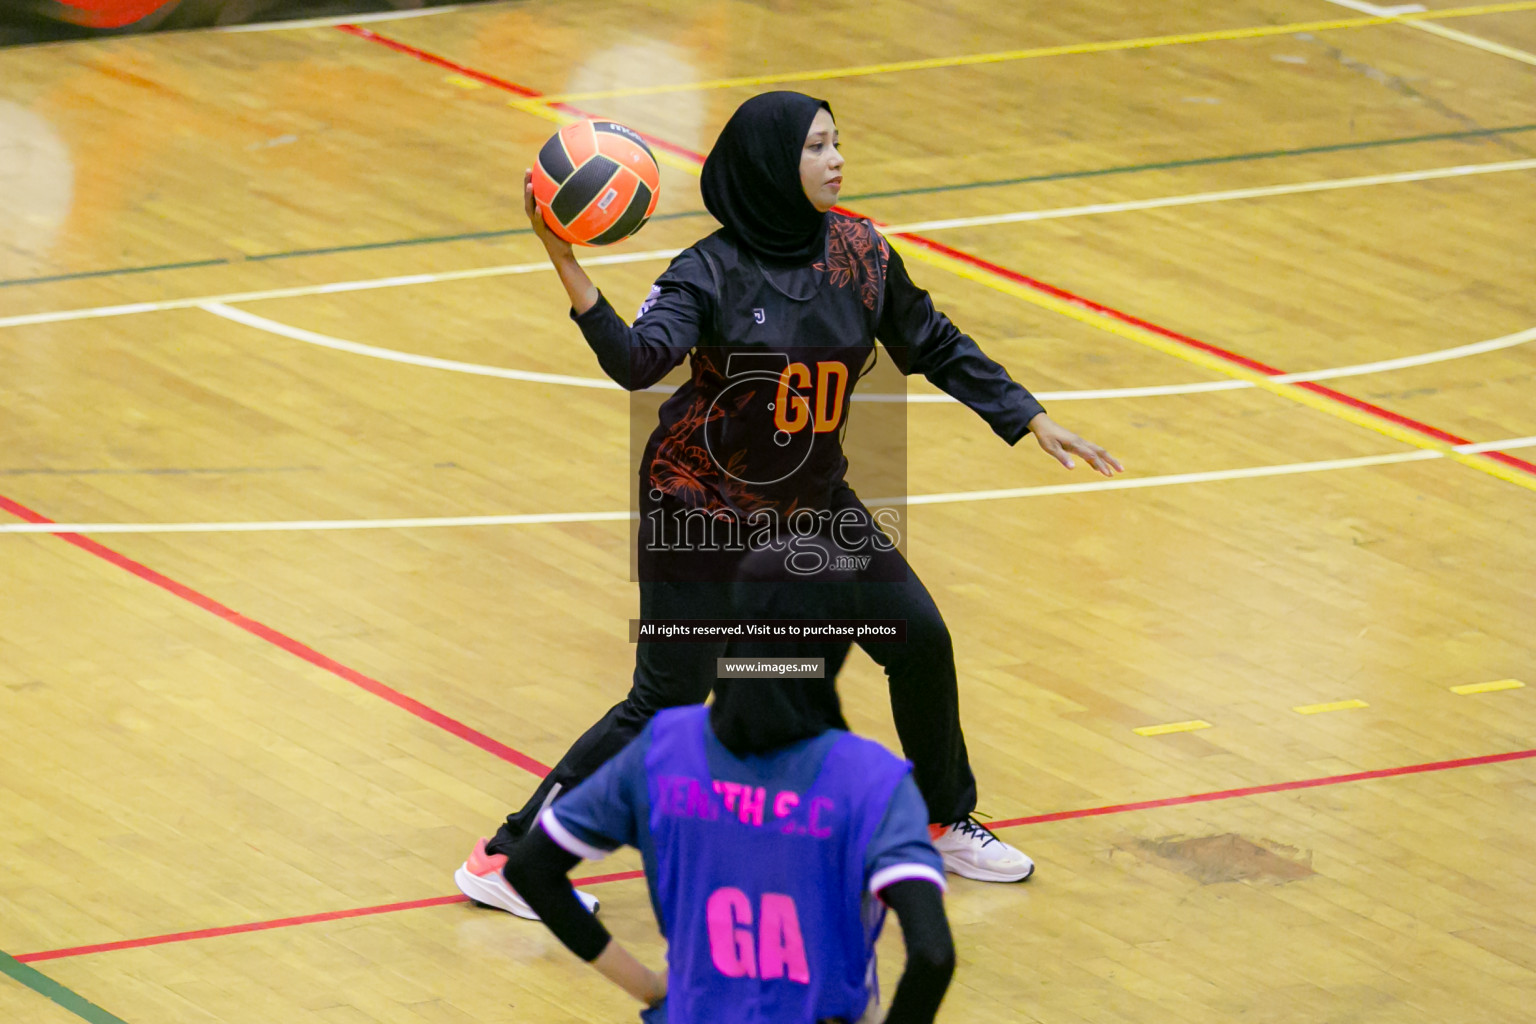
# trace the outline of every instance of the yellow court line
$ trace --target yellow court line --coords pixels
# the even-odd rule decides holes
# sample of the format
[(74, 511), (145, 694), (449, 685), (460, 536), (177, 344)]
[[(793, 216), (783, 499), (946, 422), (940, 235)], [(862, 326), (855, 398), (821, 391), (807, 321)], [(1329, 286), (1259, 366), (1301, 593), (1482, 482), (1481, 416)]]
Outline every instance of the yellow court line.
[(1449, 687), (1451, 692), (1461, 695), (1467, 695), (1506, 690), (1525, 687), (1523, 683), (1514, 679), (1505, 679), (1488, 682), (1462, 685)]
[[(507, 102), (514, 109), (563, 126), (581, 119), (579, 116), (553, 110), (546, 106), (547, 98), (542, 97), (535, 99), (515, 99)], [(652, 157), (660, 164), (684, 171), (698, 177), (702, 170), (698, 163), (676, 155), (662, 148), (652, 148)]]
[(551, 110), (545, 104), (543, 97), (535, 99), (515, 99), (508, 101), (508, 106), (517, 110), (548, 121), (562, 125), (581, 119), (575, 116)]
[(1211, 723), (1201, 720), (1188, 721), (1134, 728), (1133, 732), (1142, 736), (1155, 736), (1173, 733), (1194, 731), (1213, 727)]
[(1357, 29), (1402, 22), (1406, 23), (1536, 10), (1536, 0), (1519, 1), (1389, 15), (1358, 17), (1185, 33), (1129, 39), (1091, 42), (811, 70), (726, 78), (695, 82), (642, 86), (544, 95), (531, 102), (544, 104), (615, 98), (829, 80), (924, 70), (1010, 62), (1043, 57), (1091, 54), (1207, 42), (1264, 38), (1302, 33)]
[(1068, 317), (1225, 376), (1239, 379), (1299, 404), (1371, 430), (1414, 447), (1430, 450), (1500, 479), (1536, 492), (1536, 477), (1482, 455), (1457, 451), (1450, 445), (1418, 433), (1388, 419), (1295, 384), (1280, 382), (1268, 375), (1235, 364), (1223, 358), (1027, 286), (993, 272), (935, 252), (920, 245), (895, 237), (890, 240), (906, 256)]
[(1369, 706), (1366, 702), (1356, 699), (1292, 707), (1293, 711), (1299, 714), (1308, 715), (1354, 709), (1365, 708)]

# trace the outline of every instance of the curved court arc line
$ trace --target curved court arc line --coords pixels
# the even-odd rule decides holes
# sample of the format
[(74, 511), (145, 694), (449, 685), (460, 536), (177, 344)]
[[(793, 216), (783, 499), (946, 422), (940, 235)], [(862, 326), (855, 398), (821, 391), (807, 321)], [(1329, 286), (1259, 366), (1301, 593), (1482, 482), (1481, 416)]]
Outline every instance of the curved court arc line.
[(248, 313), (220, 302), (199, 304), (200, 309), (227, 320), (290, 339), (342, 352), (431, 369), (529, 382), (609, 390), (623, 390), (618, 384), (609, 379), (519, 370), (445, 359), (378, 347), (329, 336)]
[[(216, 316), (270, 333), (338, 351), (429, 368), (523, 381), (622, 391), (620, 386), (608, 379), (526, 371), (443, 359), (363, 344), (320, 334), (233, 308), (221, 302), (208, 302), (197, 307)], [(1355, 376), (1450, 361), (1513, 347), (1536, 340), (1536, 327), (1496, 338), (1409, 356), (1339, 367), (1275, 375), (1270, 378), (1279, 384)], [(1069, 401), (1171, 396), (1245, 389), (1257, 386), (1247, 380), (1223, 380), (1193, 383), (1063, 391), (1033, 392), (1040, 401)], [(946, 394), (920, 394), (854, 393), (851, 401), (882, 404), (958, 404), (957, 400)], [(661, 392), (675, 389), (658, 386), (645, 390)]]
[[(633, 511), (529, 513), (525, 514), (332, 520), (154, 523), (60, 523), (41, 521), (0, 524), (0, 534), (150, 534), (312, 532), (438, 528), (464, 528), (631, 521), (639, 518)], [(1067, 495), (1283, 476), (1436, 460), (1449, 456), (1435, 449), (1416, 449), (1408, 451), (1360, 457), (1233, 469), (1037, 486), (864, 499), (866, 504), (875, 506), (948, 504)], [(1456, 446), (1455, 451), (1468, 454), (1536, 447), (1536, 436)]]
[(893, 236), (893, 242), (912, 258), (1153, 349), (1233, 379), (1246, 380), (1275, 395), (1417, 448), (1432, 450), (1463, 465), (1536, 493), (1536, 465), (1494, 449), (1485, 458), (1470, 439), (1310, 380), (1290, 384), (1277, 379), (1287, 373), (1268, 364), (1114, 308), (916, 233)]
[[(1138, 344), (1235, 379), (1248, 380), (1272, 394), (1420, 449), (1433, 450), (1468, 467), (1536, 493), (1536, 465), (1496, 450), (1486, 457), (1459, 452), (1469, 439), (1312, 381), (1286, 385), (1272, 379), (1285, 371), (1095, 301), (917, 233), (893, 234), (890, 240), (918, 260), (1131, 340)], [(356, 26), (340, 26), (340, 30), (431, 65), (461, 73), (520, 97), (509, 104), (534, 116), (563, 122), (565, 118), (590, 116), (589, 112), (565, 103), (535, 103), (545, 95), (524, 85), (482, 72), (433, 53)], [(704, 155), (663, 138), (641, 133), (647, 144), (692, 171), (704, 163)], [(1486, 14), (1502, 4), (1478, 10)], [(858, 217), (858, 212), (835, 208)]]

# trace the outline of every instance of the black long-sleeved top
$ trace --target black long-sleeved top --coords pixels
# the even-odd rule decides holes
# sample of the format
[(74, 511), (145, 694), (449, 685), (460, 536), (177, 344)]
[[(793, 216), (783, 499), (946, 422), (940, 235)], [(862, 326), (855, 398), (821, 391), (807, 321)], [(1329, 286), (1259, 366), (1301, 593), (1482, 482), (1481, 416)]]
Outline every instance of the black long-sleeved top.
[[(818, 506), (822, 494), (841, 478), (837, 433), (805, 430), (796, 439), (823, 445), (802, 467), (795, 481), (762, 487), (751, 485), (756, 460), (799, 455), (792, 445), (781, 452), (768, 442), (775, 423), (761, 422), (732, 430), (711, 419), (719, 406), (729, 406), (728, 415), (766, 420), (774, 397), (772, 384), (743, 394), (729, 353), (778, 354), (784, 366), (797, 359), (820, 368), (829, 352), (852, 368), (842, 400), (845, 411), (862, 363), (879, 340), (903, 374), (920, 373), (945, 392), (975, 411), (1010, 445), (1023, 438), (1030, 420), (1044, 409), (1034, 397), (935, 307), (929, 294), (912, 282), (899, 255), (864, 221), (833, 214), (826, 258), (812, 267), (766, 271), (717, 232), (679, 255), (656, 283), (632, 326), (625, 323), (605, 298), (574, 319), (607, 375), (628, 390), (645, 389), (693, 354), (693, 375), (663, 407), (642, 468), (642, 506), (652, 486), (688, 507), (747, 512), (762, 507)], [(722, 456), (720, 436), (706, 437), (709, 430), (723, 431), (738, 444)], [(819, 329), (820, 337), (804, 338), (806, 324)], [(729, 455), (740, 453), (741, 465), (727, 466)], [(758, 479), (778, 478), (778, 472), (761, 471)], [(820, 317), (805, 314), (807, 308), (829, 311)]]
[[(937, 387), (978, 413), (1010, 445), (1025, 436), (1029, 420), (1044, 410), (1040, 403), (935, 307), (928, 292), (913, 283), (898, 252), (888, 248), (884, 305), (875, 337), (889, 347), (903, 374), (921, 374)], [(584, 314), (571, 314), (607, 376), (628, 390), (638, 390), (654, 384), (685, 359), (700, 342), (713, 317), (713, 281), (696, 246), (681, 253), (655, 285), (633, 326), (627, 325), (604, 297)]]

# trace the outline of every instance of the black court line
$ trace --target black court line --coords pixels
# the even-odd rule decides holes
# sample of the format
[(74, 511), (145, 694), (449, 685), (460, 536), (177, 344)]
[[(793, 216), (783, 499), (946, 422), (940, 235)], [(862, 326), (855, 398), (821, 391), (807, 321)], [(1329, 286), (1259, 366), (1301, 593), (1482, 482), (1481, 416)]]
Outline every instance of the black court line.
[[(847, 195), (842, 199), (849, 202), (1089, 178), (1155, 171), (1239, 163), (1338, 152), (1375, 149), (1431, 142), (1487, 138), (1536, 131), (1536, 123), (1493, 128), (1437, 133), (1314, 146), (1100, 168)], [(241, 263), (274, 261), (314, 256), (350, 253), (477, 240), (489, 240), (531, 234), (531, 228), (521, 227), (429, 236), (357, 244), (284, 251), (240, 257), (206, 259), (135, 267), (117, 268), (25, 278), (0, 280), (0, 288), (132, 275), (164, 271), (237, 265)], [(652, 217), (653, 222), (706, 216), (704, 210), (690, 210)]]

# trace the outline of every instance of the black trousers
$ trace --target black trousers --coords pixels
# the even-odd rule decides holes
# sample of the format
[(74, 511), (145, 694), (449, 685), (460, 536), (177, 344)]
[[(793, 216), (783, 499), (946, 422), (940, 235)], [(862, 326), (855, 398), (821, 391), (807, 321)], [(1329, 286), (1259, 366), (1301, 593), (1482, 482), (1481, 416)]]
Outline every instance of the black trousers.
[[(641, 582), (641, 619), (818, 618), (905, 620), (906, 641), (860, 644), (886, 672), (895, 727), (933, 822), (945, 824), (963, 819), (975, 809), (976, 789), (959, 718), (957, 677), (950, 634), (933, 599), (897, 549), (871, 551), (873, 561), (862, 575), (886, 582), (845, 581), (814, 585), (748, 579), (744, 582)], [(531, 828), (550, 797), (583, 781), (639, 734), (654, 714), (667, 707), (702, 703), (710, 693), (717, 675), (716, 659), (728, 654), (745, 656), (825, 657), (827, 677), (833, 678), (851, 649), (848, 642), (801, 644), (766, 643), (729, 645), (718, 643), (638, 642), (631, 691), (573, 744), (520, 811), (510, 814), (486, 849), (502, 853)]]

